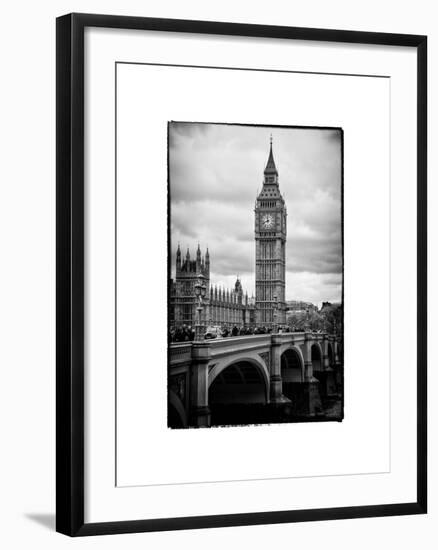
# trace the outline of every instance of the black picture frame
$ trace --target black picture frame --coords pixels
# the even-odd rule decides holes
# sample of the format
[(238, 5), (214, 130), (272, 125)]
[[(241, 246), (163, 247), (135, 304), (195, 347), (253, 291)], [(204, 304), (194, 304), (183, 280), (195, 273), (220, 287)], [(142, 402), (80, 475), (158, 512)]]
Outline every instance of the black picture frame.
[[(57, 288), (56, 325), (56, 438), (56, 530), (70, 536), (77, 536), (279, 523), (427, 513), (427, 507), (427, 272), (427, 73), (427, 37), (423, 36), (215, 22), (84, 14), (73, 13), (57, 18), (56, 59), (56, 124), (57, 138), (56, 161), (57, 194), (56, 205), (57, 258), (56, 265)], [(84, 42), (85, 27), (99, 27), (268, 38), (413, 47), (417, 54), (417, 332), (417, 500), (410, 503), (205, 516), (168, 518), (100, 523), (84, 523)]]

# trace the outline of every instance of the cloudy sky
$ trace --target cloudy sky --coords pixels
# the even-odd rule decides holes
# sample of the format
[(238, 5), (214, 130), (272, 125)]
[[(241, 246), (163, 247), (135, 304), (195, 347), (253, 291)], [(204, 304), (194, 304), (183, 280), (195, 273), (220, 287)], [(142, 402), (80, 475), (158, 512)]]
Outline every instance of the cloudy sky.
[(173, 122), (169, 124), (169, 171), (171, 206), (171, 232), (172, 276), (174, 276), (176, 249), (179, 241), (184, 258), (188, 246), (193, 259), (199, 241), (203, 254), (208, 244), (211, 267), (211, 282), (229, 288), (233, 287), (237, 274), (241, 278), (244, 290), (251, 296), (255, 291), (254, 272), (255, 268), (254, 213), (255, 199), (262, 186), (264, 169), (269, 155), (269, 140), (272, 132), (274, 157), (279, 174), (280, 190), (285, 199), (288, 213), (286, 264), (286, 300), (299, 299), (319, 304), (323, 301), (340, 301), (342, 288), (341, 197), (341, 136), (338, 130), (298, 129)]

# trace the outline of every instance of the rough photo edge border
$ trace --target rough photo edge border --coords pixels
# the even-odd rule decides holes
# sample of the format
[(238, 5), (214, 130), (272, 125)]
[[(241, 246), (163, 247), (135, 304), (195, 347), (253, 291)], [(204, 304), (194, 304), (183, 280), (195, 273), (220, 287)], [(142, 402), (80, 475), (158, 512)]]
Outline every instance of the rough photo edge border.
[[(71, 536), (80, 536), (284, 523), (427, 513), (427, 141), (427, 36), (247, 24), (72, 13), (56, 19), (56, 331), (56, 531)], [(99, 27), (252, 37), (287, 39), (413, 47), (417, 49), (417, 501), (409, 503), (235, 514), (92, 523), (84, 523), (84, 226), (84, 27)]]

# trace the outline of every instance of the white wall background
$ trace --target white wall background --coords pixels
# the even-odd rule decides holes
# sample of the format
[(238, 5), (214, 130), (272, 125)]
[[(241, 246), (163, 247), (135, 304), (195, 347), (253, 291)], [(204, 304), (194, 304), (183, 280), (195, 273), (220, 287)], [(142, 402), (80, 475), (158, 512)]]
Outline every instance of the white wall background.
[[(3, 4), (0, 34), (0, 141), (0, 244), (0, 357), (1, 373), (0, 396), (0, 545), (9, 549), (30, 547), (62, 550), (75, 545), (82, 548), (168, 548), (237, 548), (241, 545), (257, 549), (272, 546), (338, 549), (399, 548), (435, 548), (438, 534), (438, 403), (432, 390), (438, 385), (438, 374), (434, 367), (434, 356), (430, 352), (429, 385), (429, 415), (430, 511), (427, 516), (369, 519), (151, 534), (125, 535), (72, 540), (54, 533), (55, 474), (55, 17), (71, 11), (304, 26), (424, 34), (429, 35), (429, 120), (430, 127), (429, 210), (430, 214), (429, 281), (438, 279), (438, 255), (434, 237), (438, 229), (438, 218), (432, 215), (438, 203), (436, 155), (432, 154), (438, 146), (437, 126), (438, 68), (438, 20), (433, 1), (370, 0), (358, 2), (343, 0), (271, 1), (217, 0), (207, 2), (200, 0), (151, 0), (146, 3), (131, 0), (34, 2), (17, 0)], [(438, 305), (437, 288), (430, 284), (430, 342), (438, 328), (436, 318), (432, 313)]]

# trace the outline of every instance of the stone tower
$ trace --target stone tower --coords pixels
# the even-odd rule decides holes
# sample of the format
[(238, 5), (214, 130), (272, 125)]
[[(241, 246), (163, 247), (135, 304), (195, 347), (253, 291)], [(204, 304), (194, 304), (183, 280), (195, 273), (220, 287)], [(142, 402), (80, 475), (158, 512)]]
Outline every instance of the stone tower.
[(285, 257), (287, 226), (287, 214), (285, 202), (280, 192), (279, 185), (278, 172), (274, 161), (271, 136), (269, 157), (264, 172), (263, 187), (256, 200), (255, 207), (255, 230), (256, 260), (255, 273), (257, 324), (269, 326), (275, 322), (279, 324), (286, 324), (285, 297)]
[(185, 260), (182, 259), (179, 243), (176, 254), (176, 273), (172, 303), (174, 310), (174, 321), (177, 326), (187, 325), (193, 327), (196, 322), (196, 309), (198, 304), (198, 300), (195, 293), (195, 286), (201, 277), (206, 286), (207, 298), (209, 293), (210, 281), (210, 259), (208, 247), (204, 258), (202, 256), (199, 244), (196, 253), (195, 259), (191, 260), (189, 249), (187, 249)]

